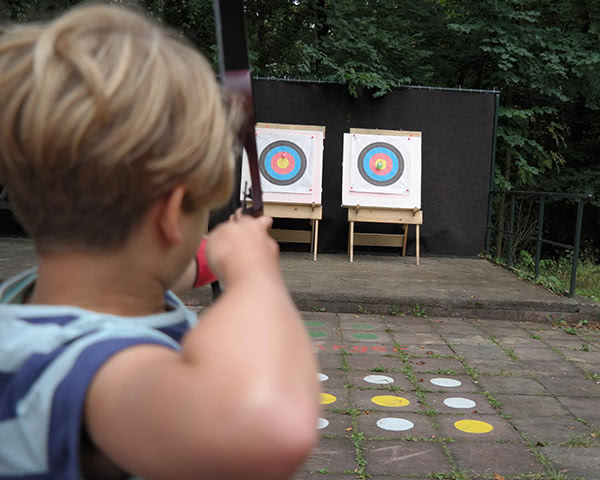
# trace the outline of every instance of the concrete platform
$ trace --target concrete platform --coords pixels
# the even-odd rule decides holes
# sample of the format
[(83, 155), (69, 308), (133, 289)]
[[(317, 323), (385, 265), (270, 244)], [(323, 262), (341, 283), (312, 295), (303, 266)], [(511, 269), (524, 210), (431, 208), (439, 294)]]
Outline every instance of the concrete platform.
[[(600, 304), (581, 298), (570, 298), (554, 294), (541, 287), (519, 279), (512, 273), (483, 259), (465, 258), (423, 257), (420, 266), (415, 265), (414, 257), (368, 255), (358, 252), (352, 264), (344, 254), (320, 254), (316, 263), (308, 253), (281, 252), (281, 265), (284, 277), (293, 297), (300, 309), (305, 311), (354, 312), (389, 314), (419, 314), (434, 316), (509, 319), (523, 321), (545, 321), (549, 318), (571, 320), (600, 320)], [(0, 238), (0, 279), (4, 279), (36, 264), (35, 254), (30, 240), (17, 238)], [(205, 287), (182, 295), (189, 305), (208, 305), (212, 300), (211, 288)]]

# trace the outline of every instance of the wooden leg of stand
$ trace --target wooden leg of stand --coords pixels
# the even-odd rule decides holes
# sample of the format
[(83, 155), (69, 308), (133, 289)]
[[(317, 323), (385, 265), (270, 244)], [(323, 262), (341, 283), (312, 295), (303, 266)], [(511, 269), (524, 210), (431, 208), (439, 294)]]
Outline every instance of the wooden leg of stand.
[(319, 220), (317, 219), (315, 220), (314, 221), (314, 240), (313, 261), (317, 261), (318, 242), (319, 224)]
[(313, 219), (311, 219), (311, 243), (310, 252), (313, 253), (314, 253), (315, 240), (315, 220)]
[(405, 224), (404, 227), (404, 234), (403, 243), (402, 256), (406, 256), (407, 241), (408, 231), (408, 224)]
[(418, 223), (416, 226), (416, 264), (420, 266), (420, 226)]
[(349, 249), (350, 261), (352, 264), (353, 260), (353, 250), (354, 242), (353, 244), (354, 236), (354, 222), (350, 220), (349, 225)]

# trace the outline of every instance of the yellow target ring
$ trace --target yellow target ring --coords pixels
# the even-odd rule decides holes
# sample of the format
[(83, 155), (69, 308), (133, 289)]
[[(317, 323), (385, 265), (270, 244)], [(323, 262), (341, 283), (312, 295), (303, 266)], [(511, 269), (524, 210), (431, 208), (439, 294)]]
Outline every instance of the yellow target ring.
[(387, 395), (381, 395), (379, 396), (375, 396), (371, 398), (372, 403), (380, 406), (389, 407), (403, 407), (409, 405), (410, 401), (405, 398), (397, 396)]
[(320, 396), (320, 403), (321, 405), (325, 405), (334, 403), (337, 399), (334, 395), (326, 393), (321, 393)]
[(494, 427), (490, 424), (482, 421), (474, 420), (461, 420), (456, 422), (455, 422), (454, 426), (459, 430), (468, 433), (480, 434), (484, 433), (488, 433), (492, 431)]
[(376, 158), (375, 165), (378, 170), (384, 170), (387, 166), (387, 162), (385, 159), (381, 158), (377, 159)]
[(277, 159), (277, 164), (280, 169), (285, 169), (289, 166), (289, 162), (288, 158), (282, 156)]

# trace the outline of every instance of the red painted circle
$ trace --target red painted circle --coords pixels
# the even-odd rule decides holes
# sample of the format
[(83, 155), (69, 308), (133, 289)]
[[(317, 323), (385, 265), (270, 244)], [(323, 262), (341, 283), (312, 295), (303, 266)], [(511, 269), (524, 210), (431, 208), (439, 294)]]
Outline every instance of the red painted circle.
[[(386, 175), (390, 172), (393, 166), (393, 162), (390, 156), (386, 154), (382, 153), (377, 154), (372, 156), (369, 162), (369, 167), (372, 172), (377, 175), (382, 175), (380, 176)], [(377, 169), (376, 162), (378, 158), (383, 158), (386, 162), (386, 167), (381, 170)]]
[[(274, 171), (279, 174), (284, 175), (289, 173), (293, 170), (294, 166), (294, 160), (293, 156), (288, 153), (284, 152), (279, 152), (272, 156), (271, 162), (271, 166)], [(278, 164), (278, 160), (284, 156), (288, 161), (288, 166), (284, 169), (280, 168)]]

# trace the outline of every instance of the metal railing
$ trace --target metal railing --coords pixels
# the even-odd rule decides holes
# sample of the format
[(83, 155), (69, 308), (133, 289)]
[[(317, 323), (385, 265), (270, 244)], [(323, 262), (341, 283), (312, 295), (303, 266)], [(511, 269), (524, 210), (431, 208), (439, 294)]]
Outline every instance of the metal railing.
[[(548, 244), (554, 246), (573, 250), (569, 291), (568, 296), (572, 297), (575, 291), (578, 261), (580, 246), (584, 204), (593, 198), (593, 194), (579, 194), (547, 192), (490, 190), (488, 198), (488, 215), (485, 244), (485, 254), (489, 257), (491, 232), (495, 231), (507, 234), (508, 239), (506, 264), (507, 268), (512, 268), (513, 260), (513, 244), (515, 236), (536, 241), (535, 264), (535, 278), (538, 279), (542, 244)], [(545, 198), (565, 198), (577, 201), (577, 209), (574, 245), (569, 245), (542, 238), (543, 232), (545, 208)], [(539, 197), (539, 217), (536, 236), (526, 235), (514, 232), (514, 228), (517, 196), (534, 197)], [(510, 217), (508, 231), (492, 226), (492, 212), (491, 203), (493, 195), (510, 195)]]

